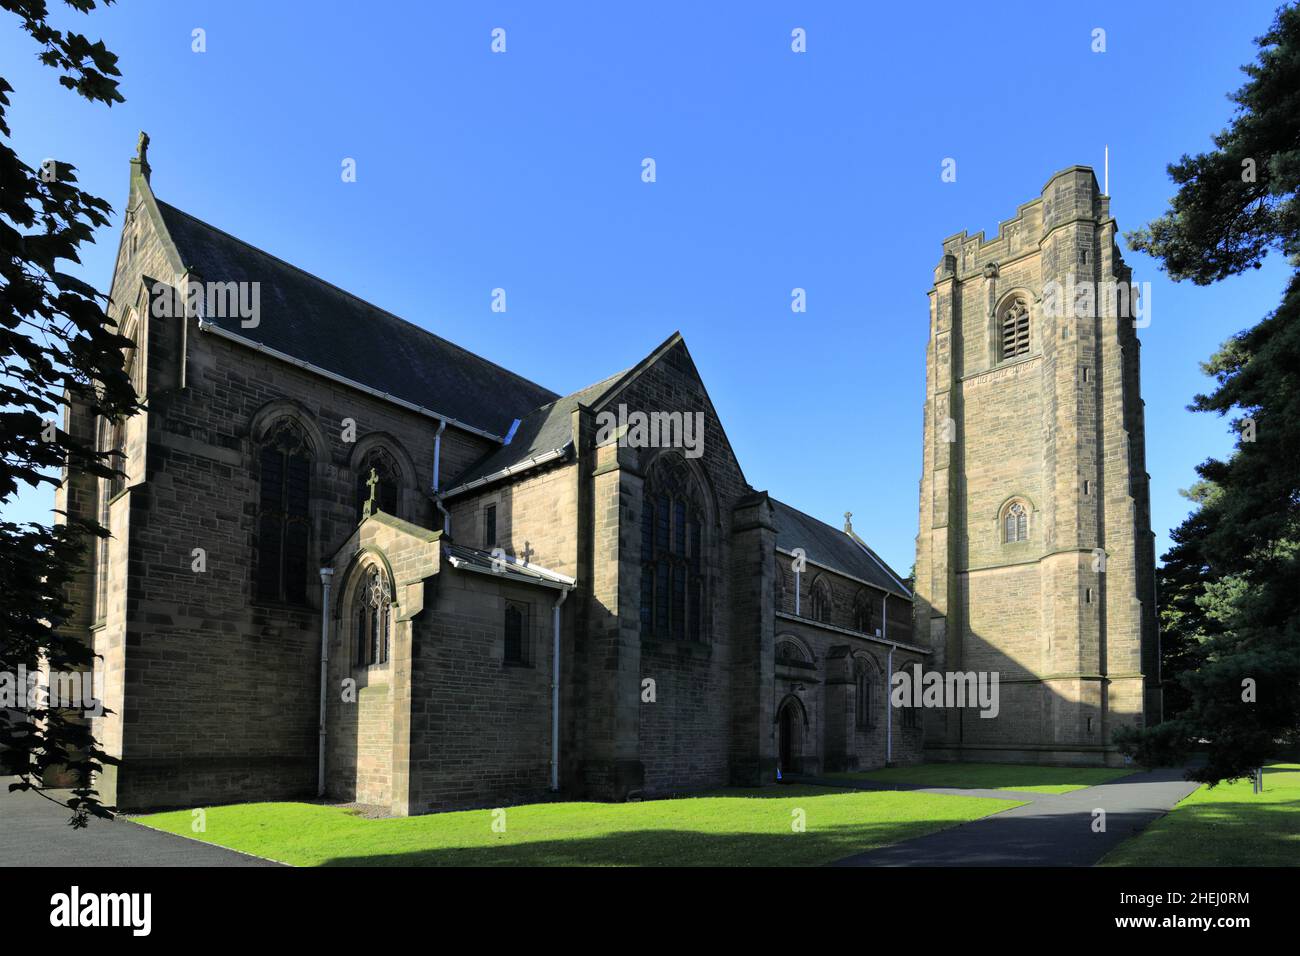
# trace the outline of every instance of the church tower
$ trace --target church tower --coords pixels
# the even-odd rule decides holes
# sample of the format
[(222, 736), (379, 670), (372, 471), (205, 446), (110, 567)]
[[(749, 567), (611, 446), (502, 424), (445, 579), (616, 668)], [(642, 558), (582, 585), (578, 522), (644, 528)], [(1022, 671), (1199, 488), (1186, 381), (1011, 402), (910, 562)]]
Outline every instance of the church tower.
[(1058, 173), (989, 240), (963, 232), (945, 240), (931, 291), (919, 536), (917, 542), (914, 633), (932, 648), (929, 670), (999, 674), (999, 715), (984, 718), (976, 708), (927, 710), (925, 734), (929, 758), (1120, 765), (1111, 734), (1120, 726), (1141, 726), (1161, 720), (1154, 570), (1137, 335), (1150, 306), (1130, 294), (1131, 274), (1118, 249), (1116, 224), (1090, 167), (1073, 166)]

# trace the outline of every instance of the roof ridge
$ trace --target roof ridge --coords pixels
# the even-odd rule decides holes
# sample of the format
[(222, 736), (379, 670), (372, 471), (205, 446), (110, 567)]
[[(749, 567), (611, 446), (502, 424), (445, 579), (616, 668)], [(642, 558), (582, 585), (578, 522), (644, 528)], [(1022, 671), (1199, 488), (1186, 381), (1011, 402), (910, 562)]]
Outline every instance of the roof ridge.
[(442, 343), (447, 346), (501, 371), (527, 385), (556, 396), (556, 401), (561, 397), (552, 390), (523, 376), (516, 372), (431, 331), (309, 271), (239, 237), (155, 196), (155, 202), (233, 241), (357, 302)]
[(789, 509), (838, 533), (843, 533), (841, 529), (830, 524), (774, 496), (769, 493), (768, 495), (769, 499)]
[(854, 530), (841, 531), (854, 542), (902, 588), (909, 596), (913, 593), (911, 588), (905, 583), (905, 579), (898, 575), (887, 562), (876, 553)]
[(559, 404), (580, 394), (610, 383), (622, 377), (630, 369), (625, 369), (596, 382), (561, 395), (544, 404), (537, 406), (528, 412), (526, 418), (543, 413)]
[(888, 578), (910, 597), (912, 590), (903, 583), (904, 579), (862, 539), (855, 532), (836, 527), (768, 493), (769, 500), (780, 506), (829, 530), (836, 535), (842, 535), (858, 548), (885, 573)]

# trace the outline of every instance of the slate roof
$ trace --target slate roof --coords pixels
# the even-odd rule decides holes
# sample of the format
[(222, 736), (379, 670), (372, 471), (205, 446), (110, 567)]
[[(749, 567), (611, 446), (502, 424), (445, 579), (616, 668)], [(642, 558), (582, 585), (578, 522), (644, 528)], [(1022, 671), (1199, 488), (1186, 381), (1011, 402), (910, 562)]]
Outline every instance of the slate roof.
[(573, 586), (574, 579), (544, 568), (521, 561), (514, 557), (508, 556), (495, 565), (492, 554), (478, 549), (448, 543), (443, 545), (443, 553), (451, 564), (458, 569), (494, 575), (503, 579), (556, 588)]
[(623, 371), (536, 409), (523, 418), (509, 444), (493, 450), (451, 482), (450, 494), (465, 485), (498, 473), (507, 468), (518, 466), (539, 455), (563, 448), (572, 440), (571, 414), (579, 404), (590, 406), (597, 402), (627, 371)]
[(239, 317), (204, 317), (219, 328), (494, 435), (505, 436), (514, 420), (557, 398), (555, 393), (365, 301), (159, 200), (158, 204), (164, 223), (184, 263), (204, 282), (260, 282), (260, 324), (253, 328), (242, 328)]
[(769, 496), (777, 530), (777, 546), (788, 552), (798, 547), (803, 549), (808, 560), (859, 579), (910, 600), (912, 595), (899, 584), (900, 577), (877, 556), (844, 531), (837, 529)]

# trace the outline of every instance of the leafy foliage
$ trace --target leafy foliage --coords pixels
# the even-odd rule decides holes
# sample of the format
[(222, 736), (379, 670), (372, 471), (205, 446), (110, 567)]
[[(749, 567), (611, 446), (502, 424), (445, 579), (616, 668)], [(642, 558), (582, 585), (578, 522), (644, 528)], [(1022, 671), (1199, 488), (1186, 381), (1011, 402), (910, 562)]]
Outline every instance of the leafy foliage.
[[(61, 270), (61, 263), (79, 263), (78, 247), (93, 240), (93, 229), (108, 225), (111, 206), (78, 188), (74, 166), (47, 161), (36, 170), (22, 161), (11, 146), (6, 113), (12, 86), (0, 76), (0, 242), (0, 503), (7, 503), (18, 493), (19, 485), (60, 484), (72, 471), (111, 478), (117, 464), (87, 436), (72, 434), (57, 426), (63, 405), (70, 399), (109, 419), (132, 414), (140, 407), (124, 364), (124, 349), (130, 345), (106, 313), (107, 297)], [(71, 613), (67, 594), (88, 542), (108, 532), (92, 522), (69, 520), (58, 525), (0, 521), (0, 672), (16, 675), (20, 666), (60, 673), (89, 668), (93, 655), (83, 640), (60, 629)], [(70, 800), (58, 800), (72, 810), (72, 826), (85, 826), (90, 815), (111, 816), (94, 791), (90, 774), (110, 762), (79, 715), (41, 704), (14, 712), (0, 708), (0, 743), (21, 774), (11, 789), (33, 790), (53, 799), (43, 781), (62, 770), (76, 780)], [(39, 44), (38, 60), (60, 72), (59, 83), (93, 102), (119, 103), (117, 58), (100, 43), (52, 28), (44, 0), (0, 0), (0, 8), (19, 16), (22, 28)], [(96, 0), (64, 0), (74, 10), (89, 14)]]
[(1182, 710), (1165, 726), (1121, 737), (1128, 752), (1176, 756), (1197, 745), (1209, 746), (1209, 762), (1192, 777), (1209, 783), (1243, 777), (1300, 735), (1300, 198), (1300, 8), (1281, 8), (1268, 33), (1258, 39), (1259, 61), (1243, 68), (1250, 80), (1230, 98), (1238, 105), (1228, 128), (1214, 137), (1214, 151), (1180, 159), (1168, 169), (1179, 190), (1166, 214), (1128, 237), (1134, 247), (1157, 257), (1173, 279), (1208, 284), (1259, 266), (1270, 250), (1285, 255), (1295, 270), (1278, 308), (1255, 326), (1230, 338), (1203, 367), (1218, 386), (1209, 395), (1197, 395), (1189, 409), (1228, 415), (1239, 442), (1228, 460), (1209, 459), (1197, 468), (1204, 482), (1191, 492), (1199, 508), (1174, 532), (1174, 546), (1164, 558), (1162, 625), (1182, 659), (1173, 701)]

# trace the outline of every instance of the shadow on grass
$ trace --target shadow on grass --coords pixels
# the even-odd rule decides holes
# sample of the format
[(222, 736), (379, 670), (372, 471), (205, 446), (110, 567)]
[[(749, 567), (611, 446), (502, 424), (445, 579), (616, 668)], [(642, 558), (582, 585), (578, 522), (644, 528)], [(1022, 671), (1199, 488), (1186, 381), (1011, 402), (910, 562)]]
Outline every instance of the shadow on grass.
[(1137, 839), (1124, 844), (1102, 862), (1109, 866), (1300, 866), (1300, 766), (1292, 764), (1264, 767), (1264, 793), (1255, 794), (1248, 780), (1197, 789)]
[(995, 789), (1051, 792), (1124, 782), (1138, 772), (1140, 768), (1067, 767), (1026, 764), (933, 763), (875, 770), (826, 774), (827, 779), (846, 781), (860, 781), (877, 785), (887, 785), (910, 789), (933, 787), (960, 789)]
[(441, 866), (466, 867), (521, 866), (809, 866), (827, 864), (854, 854), (960, 824), (965, 820), (952, 820), (936, 826), (935, 822), (862, 824), (818, 828), (799, 833), (708, 833), (669, 829), (646, 829), (559, 840), (515, 841), (505, 834), (497, 845), (416, 850), (408, 852), (334, 857), (323, 862), (322, 866)]
[(1122, 847), (1104, 861), (1107, 866), (1300, 866), (1300, 800), (1291, 802), (1254, 805), (1214, 803), (1181, 807), (1136, 839), (1131, 846)]

